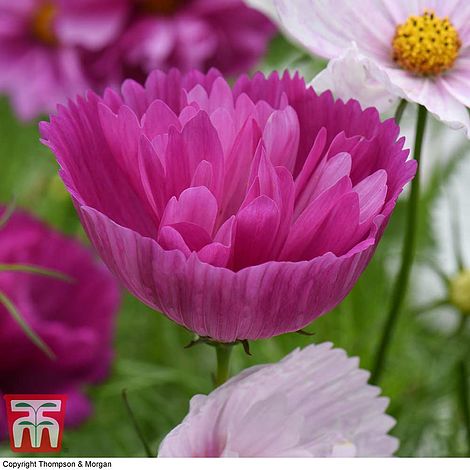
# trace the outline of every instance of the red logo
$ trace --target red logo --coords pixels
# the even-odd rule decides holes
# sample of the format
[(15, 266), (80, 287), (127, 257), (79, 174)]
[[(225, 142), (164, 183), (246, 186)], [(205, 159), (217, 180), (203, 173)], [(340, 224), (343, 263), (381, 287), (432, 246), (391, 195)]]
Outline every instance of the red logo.
[(3, 396), (6, 402), (8, 425), (11, 449), (15, 452), (23, 452), (27, 453), (42, 452), (60, 452), (62, 445), (62, 439), (65, 415), (66, 395), (50, 395), (34, 394), (14, 395), (11, 394)]

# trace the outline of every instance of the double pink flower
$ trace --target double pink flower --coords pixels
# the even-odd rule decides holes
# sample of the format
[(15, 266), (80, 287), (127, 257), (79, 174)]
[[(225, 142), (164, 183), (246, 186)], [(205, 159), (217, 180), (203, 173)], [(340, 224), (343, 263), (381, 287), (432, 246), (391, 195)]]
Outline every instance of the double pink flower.
[(40, 129), (45, 143), (54, 151), (61, 166), (61, 176), (70, 192), (89, 237), (109, 267), (134, 295), (151, 307), (166, 314), (169, 318), (202, 336), (222, 342), (269, 337), (303, 328), (318, 316), (332, 309), (347, 295), (370, 260), (404, 185), (413, 177), (416, 163), (405, 161), (409, 152), (403, 149), (404, 138), (397, 140), (399, 128), (392, 120), (382, 123), (375, 109), (362, 110), (357, 102), (334, 101), (329, 92), (319, 96), (297, 76), (241, 77), (232, 89), (215, 70), (206, 75), (196, 72), (188, 74), (152, 72), (144, 88), (131, 80), (124, 83), (121, 94), (108, 90), (102, 99), (92, 93), (62, 108)]

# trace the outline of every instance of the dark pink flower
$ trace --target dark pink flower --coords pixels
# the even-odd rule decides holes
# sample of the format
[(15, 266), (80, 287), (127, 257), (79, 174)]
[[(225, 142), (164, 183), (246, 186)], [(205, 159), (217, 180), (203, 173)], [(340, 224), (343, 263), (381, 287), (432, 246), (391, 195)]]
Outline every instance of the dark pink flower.
[(127, 73), (131, 69), (147, 73), (156, 68), (163, 70), (175, 67), (187, 72), (193, 68), (206, 71), (211, 67), (217, 67), (224, 73), (230, 74), (248, 71), (265, 52), (267, 45), (276, 30), (273, 24), (263, 15), (245, 5), (242, 0), (129, 0), (133, 7), (133, 14), (130, 24), (110, 55), (126, 69)]
[(59, 109), (58, 115), (42, 125), (42, 138), (57, 156), (62, 176), (90, 238), (109, 267), (139, 299), (195, 333), (223, 342), (247, 339), (265, 338), (302, 328), (318, 316), (332, 309), (347, 295), (370, 260), (403, 186), (415, 175), (415, 161), (406, 162), (408, 151), (403, 150), (404, 137), (397, 141), (399, 129), (392, 119), (381, 124), (377, 109), (362, 110), (356, 101), (335, 102), (329, 92), (319, 96), (298, 77), (256, 74), (252, 80), (243, 75), (231, 89), (219, 73), (212, 71), (205, 75), (195, 71), (185, 76), (174, 70), (167, 75), (158, 71), (151, 74), (144, 88), (131, 80), (124, 83), (121, 95), (109, 90), (102, 99), (92, 93)]
[(119, 33), (127, 11), (126, 0), (0, 0), (0, 91), (9, 95), (16, 112), (21, 119), (31, 119), (41, 114), (55, 110), (56, 103), (65, 101), (67, 97), (74, 96), (90, 87), (90, 83), (86, 69), (86, 58), (80, 46), (85, 46), (93, 52), (107, 44)]
[(167, 69), (173, 65), (186, 70), (197, 68), (206, 70), (213, 65), (228, 73), (244, 71), (254, 64), (266, 50), (267, 44), (275, 31), (273, 24), (260, 13), (248, 7), (240, 0), (0, 0), (0, 92), (8, 95), (17, 114), (22, 119), (27, 120), (55, 110), (56, 105), (91, 88), (100, 92), (107, 86), (119, 83), (130, 76), (139, 80), (152, 68)]
[(31, 341), (2, 304), (0, 308), (0, 393), (66, 393), (68, 397), (66, 421), (69, 425), (77, 425), (91, 413), (91, 406), (82, 390), (85, 385), (103, 380), (108, 372), (113, 353), (112, 346), (113, 327), (120, 296), (116, 282), (105, 267), (94, 259), (92, 253), (75, 241), (55, 232), (27, 214), (17, 211), (0, 231), (0, 264), (30, 265), (54, 270), (73, 278), (71, 283), (36, 274), (0, 270), (0, 292), (9, 298), (33, 331), (44, 341), (56, 357), (53, 361)]

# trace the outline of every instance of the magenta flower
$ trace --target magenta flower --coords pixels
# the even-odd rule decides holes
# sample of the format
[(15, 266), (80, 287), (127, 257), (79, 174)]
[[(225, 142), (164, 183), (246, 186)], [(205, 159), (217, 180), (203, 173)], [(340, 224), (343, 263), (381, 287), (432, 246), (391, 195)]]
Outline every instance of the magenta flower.
[(370, 260), (402, 188), (415, 174), (415, 162), (408, 162), (403, 138), (397, 141), (399, 129), (392, 119), (381, 124), (376, 109), (362, 110), (357, 102), (335, 102), (329, 93), (319, 96), (299, 77), (257, 74), (252, 80), (245, 76), (239, 79), (232, 90), (218, 72), (181, 74), (174, 70), (167, 74), (152, 72), (144, 88), (130, 80), (124, 83), (121, 96), (109, 89), (103, 99), (92, 93), (59, 109), (58, 115), (40, 127), (44, 141), (57, 156), (61, 175), (71, 195), (87, 233), (107, 265), (138, 299), (199, 335), (223, 342), (270, 337), (302, 328), (319, 316), (333, 308), (347, 295)]
[(190, 411), (181, 424), (169, 433), (162, 442), (159, 451), (159, 457), (387, 457), (392, 455), (398, 447), (397, 439), (386, 434), (396, 422), (384, 413), (389, 400), (379, 396), (380, 388), (367, 385), (368, 372), (358, 369), (358, 358), (348, 358), (342, 349), (331, 349), (331, 342), (294, 351), (279, 363), (254, 367), (244, 371), (207, 396), (197, 395), (191, 400)]
[(123, 0), (0, 0), (0, 91), (9, 95), (16, 112), (21, 119), (31, 119), (40, 114), (55, 110), (56, 103), (65, 101), (68, 96), (74, 96), (90, 87), (90, 82), (85, 71), (86, 59), (82, 49), (76, 46), (86, 46), (92, 50), (96, 50), (114, 39), (124, 18), (126, 6)]
[(125, 79), (139, 71), (146, 74), (154, 69), (167, 70), (172, 67), (176, 67), (183, 71), (188, 71), (194, 68), (206, 71), (211, 67), (216, 67), (224, 73), (230, 74), (248, 71), (265, 52), (269, 41), (277, 30), (268, 19), (257, 11), (249, 8), (240, 0), (131, 0), (132, 9), (130, 23), (116, 47), (108, 55), (124, 68)]
[(226, 73), (245, 71), (261, 57), (275, 31), (274, 25), (259, 12), (249, 8), (240, 0), (20, 0), (0, 0), (0, 92), (9, 95), (17, 115), (22, 119), (27, 120), (55, 110), (57, 104), (90, 88), (101, 91), (107, 86), (119, 83), (130, 76), (140, 80), (152, 68), (166, 69), (174, 65), (186, 70), (194, 68), (207, 69), (211, 66), (216, 66)]
[[(0, 231), (0, 293), (8, 298), (31, 328), (55, 354), (55, 360), (51, 359), (32, 342), (4, 306), (0, 304), (0, 393), (66, 393), (68, 397), (66, 421), (69, 425), (77, 425), (91, 413), (91, 406), (82, 390), (85, 385), (103, 380), (107, 373), (113, 353), (112, 348), (113, 325), (120, 297), (116, 282), (104, 266), (96, 261), (90, 252), (76, 242), (46, 227), (40, 222), (21, 212), (16, 212)], [(41, 275), (22, 272), (13, 272), (4, 266), (18, 264), (50, 269), (71, 277), (74, 282), (66, 282)]]

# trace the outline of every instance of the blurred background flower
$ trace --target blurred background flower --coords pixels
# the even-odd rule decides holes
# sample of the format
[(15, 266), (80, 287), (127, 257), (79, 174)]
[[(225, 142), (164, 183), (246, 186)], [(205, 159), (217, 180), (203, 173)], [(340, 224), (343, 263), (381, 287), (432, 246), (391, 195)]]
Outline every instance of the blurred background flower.
[(101, 91), (107, 86), (120, 83), (127, 77), (142, 81), (150, 70), (157, 68), (166, 70), (175, 65), (184, 71), (194, 68), (207, 70), (214, 65), (227, 74), (248, 71), (265, 52), (269, 41), (276, 31), (274, 25), (260, 13), (247, 7), (241, 0), (22, 0), (16, 1), (0, 0), (0, 92), (9, 96), (16, 112), (21, 119), (28, 120), (53, 111), (58, 103), (62, 103), (89, 88)]
[(358, 368), (359, 362), (357, 358), (348, 358), (343, 350), (333, 348), (330, 342), (294, 351), (278, 363), (258, 366), (245, 370), (207, 396), (199, 395), (192, 398), (189, 413), (181, 423), (164, 438), (159, 450), (159, 457), (389, 457), (398, 449), (398, 440), (386, 434), (394, 426), (394, 420), (385, 414), (389, 399), (378, 397), (380, 389), (367, 384), (369, 373)]
[(109, 57), (114, 57), (117, 66), (122, 68), (122, 78), (144, 78), (151, 70), (158, 69), (166, 71), (173, 66), (184, 72), (194, 69), (206, 71), (211, 67), (215, 67), (225, 74), (233, 74), (247, 71), (266, 51), (267, 45), (275, 32), (275, 27), (268, 19), (258, 12), (249, 8), (240, 0), (131, 0), (131, 9), (130, 22), (121, 38), (109, 52)]
[(318, 316), (332, 309), (347, 295), (370, 260), (404, 185), (414, 176), (416, 162), (405, 162), (409, 151), (403, 150), (403, 139), (397, 141), (399, 129), (392, 120), (381, 123), (376, 109), (363, 112), (357, 102), (335, 102), (329, 93), (319, 96), (298, 77), (258, 74), (252, 79), (242, 75), (232, 89), (216, 71), (205, 75), (194, 72), (184, 76), (174, 70), (167, 75), (157, 72), (151, 74), (144, 88), (133, 82), (124, 82), (121, 97), (108, 89), (103, 100), (92, 94), (63, 109), (41, 128), (44, 141), (57, 156), (61, 175), (72, 196), (89, 237), (109, 267), (136, 297), (196, 334), (222, 342), (263, 338), (301, 329)]
[[(108, 374), (113, 356), (113, 334), (120, 296), (117, 284), (105, 267), (95, 259), (92, 253), (78, 243), (47, 227), (42, 222), (18, 210), (8, 219), (0, 230), (0, 294), (2, 301), (0, 307), (0, 393), (66, 393), (68, 397), (66, 425), (78, 425), (91, 414), (91, 405), (85, 394), (86, 385), (103, 381)], [(44, 269), (57, 273), (58, 277), (42, 273)], [(0, 429), (3, 436), (6, 431), (2, 419)], [(0, 214), (5, 215), (5, 209), (1, 208)]]
[(58, 7), (58, 1), (22, 0), (12, 2), (8, 0), (0, 0), (0, 70), (0, 91), (10, 96), (14, 108), (19, 117), (24, 120), (32, 119), (40, 114), (54, 110), (57, 102), (64, 102), (66, 98), (86, 89), (89, 85), (85, 75), (80, 51), (71, 44), (63, 41), (59, 29), (54, 26), (61, 18)]

